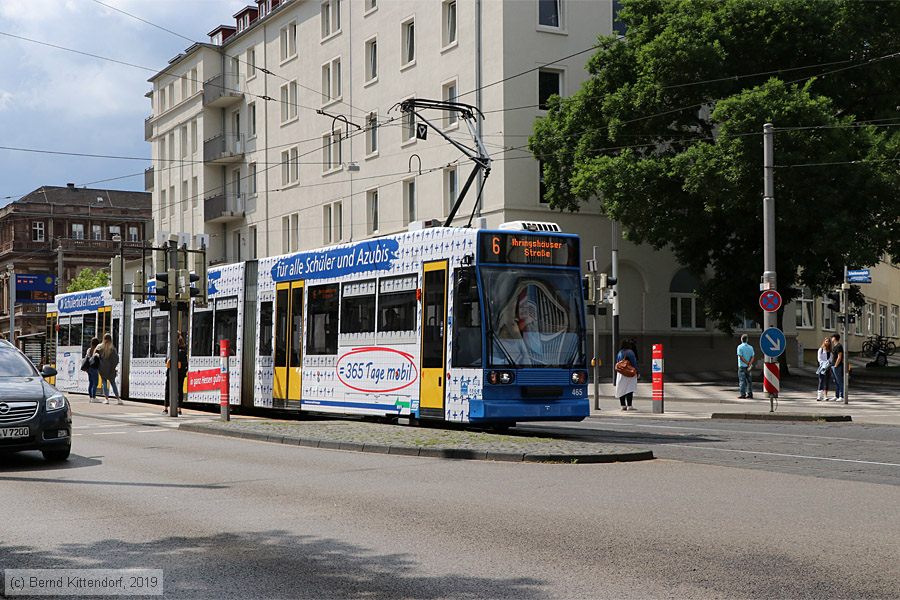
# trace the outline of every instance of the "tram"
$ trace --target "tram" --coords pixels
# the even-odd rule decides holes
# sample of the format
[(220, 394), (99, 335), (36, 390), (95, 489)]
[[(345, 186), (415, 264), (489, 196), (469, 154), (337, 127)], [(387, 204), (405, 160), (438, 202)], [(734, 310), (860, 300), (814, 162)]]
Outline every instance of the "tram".
[[(493, 230), (441, 227), (424, 228), (393, 235), (208, 269), (208, 306), (180, 314), (179, 330), (185, 332), (190, 354), (184, 401), (191, 403), (219, 403), (218, 340), (229, 339), (231, 348), (229, 401), (234, 405), (297, 411), (502, 425), (531, 420), (580, 421), (589, 414), (583, 297), (581, 285), (579, 237), (556, 230), (526, 231), (518, 222)], [(48, 311), (56, 314), (58, 386), (71, 392), (86, 387), (86, 378), (68, 363), (89, 345), (88, 333), (109, 330), (121, 351), (120, 388), (128, 399), (157, 400), (164, 398), (165, 362), (168, 346), (168, 313), (159, 311), (150, 297), (147, 302), (110, 300), (109, 288), (60, 295)]]

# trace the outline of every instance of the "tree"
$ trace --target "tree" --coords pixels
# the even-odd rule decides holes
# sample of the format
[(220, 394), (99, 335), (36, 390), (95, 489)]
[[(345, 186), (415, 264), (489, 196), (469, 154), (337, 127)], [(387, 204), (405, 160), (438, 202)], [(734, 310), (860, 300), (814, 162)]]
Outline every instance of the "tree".
[(590, 77), (570, 99), (552, 98), (547, 116), (537, 121), (529, 149), (544, 162), (544, 178), (551, 207), (576, 211), (584, 202), (599, 202), (607, 215), (621, 222), (624, 234), (635, 242), (670, 248), (681, 263), (703, 277), (700, 289), (706, 312), (729, 334), (743, 314), (758, 315), (759, 276), (762, 272), (762, 127), (767, 121), (775, 124), (775, 184), (778, 287), (787, 303), (808, 286), (818, 295), (842, 281), (844, 266), (874, 265), (885, 252), (900, 257), (900, 161), (900, 116), (896, 93), (900, 77), (900, 3), (839, 0), (624, 0), (620, 18), (628, 27), (625, 41), (603, 36), (587, 66)]
[(99, 269), (96, 271), (88, 267), (80, 270), (75, 278), (70, 281), (67, 286), (67, 292), (73, 292), (93, 289), (100, 287), (104, 287), (108, 285), (108, 273)]

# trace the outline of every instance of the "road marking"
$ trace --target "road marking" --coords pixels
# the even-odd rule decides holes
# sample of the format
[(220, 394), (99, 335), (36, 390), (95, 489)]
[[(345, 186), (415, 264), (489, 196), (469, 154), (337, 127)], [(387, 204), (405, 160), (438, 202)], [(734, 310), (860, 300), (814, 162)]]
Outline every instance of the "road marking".
[(707, 450), (736, 453), (764, 455), (782, 457), (799, 458), (804, 459), (854, 463), (884, 466), (900, 467), (900, 464), (870, 461), (821, 457), (814, 456), (798, 455), (758, 451), (740, 450), (719, 448), (695, 446), (676, 444), (675, 447), (688, 448), (702, 450)]
[[(749, 431), (734, 429), (727, 429), (679, 426), (653, 425), (620, 422), (622, 423), (607, 423), (613, 427), (604, 427), (611, 430), (615, 426), (619, 425), (627, 427), (661, 429), (667, 429), (682, 430), (696, 432), (710, 432), (740, 434), (803, 438), (846, 441), (857, 442), (871, 442), (895, 444), (895, 442), (886, 440), (869, 440), (857, 438), (850, 438), (831, 436), (825, 436), (769, 432)], [(578, 426), (555, 426), (564, 429), (594, 431), (603, 431), (601, 430)]]

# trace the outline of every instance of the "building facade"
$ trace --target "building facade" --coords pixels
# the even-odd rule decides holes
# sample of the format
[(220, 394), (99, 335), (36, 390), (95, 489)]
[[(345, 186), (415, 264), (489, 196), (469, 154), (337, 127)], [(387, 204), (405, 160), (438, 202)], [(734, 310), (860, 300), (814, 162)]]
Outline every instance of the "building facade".
[[(513, 220), (551, 221), (582, 236), (585, 259), (596, 245), (600, 269), (609, 273), (613, 225), (588, 203), (576, 214), (553, 212), (542, 199), (539, 162), (527, 150), (528, 137), (550, 94), (572, 95), (587, 77), (584, 66), (599, 35), (613, 33), (613, 1), (529, 0), (506, 2), (479, 0), (259, 0), (211, 31), (209, 42), (193, 44), (150, 79), (152, 114), (145, 122), (145, 137), (152, 145), (153, 170), (148, 171), (147, 188), (153, 192), (153, 217), (158, 231), (209, 235), (209, 259), (214, 264), (257, 258), (402, 231), (413, 221), (445, 218), (473, 165), (438, 134), (417, 140), (414, 121), (399, 113), (398, 103), (408, 98), (453, 100), (477, 106), (485, 116), (478, 127), (493, 164), (479, 204), (473, 187), (453, 222), (464, 226), (473, 215), (489, 228)], [(701, 301), (694, 293), (696, 280), (667, 252), (619, 241), (620, 335), (635, 337), (648, 355), (650, 343), (666, 343), (669, 369), (696, 371), (734, 367), (734, 340), (719, 333), (703, 318)], [(426, 114), (448, 135), (471, 146), (468, 127), (452, 114)], [(610, 364), (610, 317), (601, 318), (602, 360)], [(786, 318), (786, 334), (796, 341), (794, 323)], [(748, 318), (746, 331), (759, 333), (757, 325)]]
[[(144, 192), (77, 188), (72, 183), (65, 187), (44, 186), (1, 208), (0, 213), (0, 265), (12, 265), (12, 270), (19, 275), (35, 274), (56, 276), (58, 291), (65, 291), (68, 283), (81, 269), (108, 270), (111, 258), (119, 252), (119, 242), (113, 239), (118, 235), (124, 243), (126, 257), (133, 258), (140, 256), (139, 248), (148, 237), (152, 238), (151, 195)], [(35, 360), (40, 360), (45, 336), (45, 305), (38, 303), (19, 303), (14, 305), (17, 343)], [(0, 330), (8, 337), (10, 302), (8, 267), (3, 272), (0, 306)]]

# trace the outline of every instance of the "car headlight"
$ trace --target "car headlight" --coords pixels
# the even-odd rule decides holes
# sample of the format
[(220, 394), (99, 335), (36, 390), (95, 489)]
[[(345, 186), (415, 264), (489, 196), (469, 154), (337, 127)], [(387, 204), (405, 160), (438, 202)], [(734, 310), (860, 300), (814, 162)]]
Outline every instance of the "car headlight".
[(46, 410), (51, 411), (62, 409), (66, 407), (66, 400), (63, 394), (54, 394), (46, 399)]

